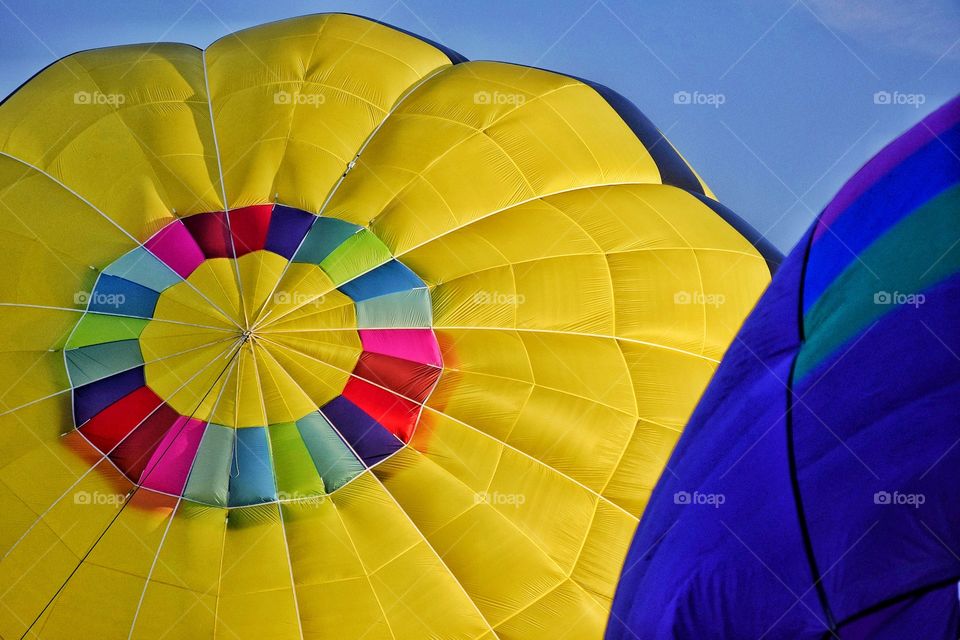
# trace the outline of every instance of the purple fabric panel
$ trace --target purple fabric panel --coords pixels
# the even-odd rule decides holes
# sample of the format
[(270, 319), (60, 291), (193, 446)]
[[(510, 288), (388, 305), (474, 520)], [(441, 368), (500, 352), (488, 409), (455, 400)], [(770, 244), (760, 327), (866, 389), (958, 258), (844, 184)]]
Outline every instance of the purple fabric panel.
[(137, 367), (77, 388), (73, 392), (75, 423), (78, 427), (107, 407), (145, 384), (144, 367)]
[(289, 259), (295, 254), (303, 239), (313, 223), (318, 218), (314, 214), (287, 206), (278, 205), (274, 207), (266, 242), (265, 249)]
[(376, 464), (402, 447), (403, 443), (389, 431), (356, 405), (342, 396), (339, 396), (320, 409), (324, 415), (368, 467)]
[(925, 292), (925, 302), (918, 306), (903, 305), (885, 316), (849, 347), (830, 357), (795, 390), (804, 400), (794, 408), (794, 424), (799, 483), (818, 567), (835, 567), (823, 577), (823, 585), (838, 620), (904, 593), (960, 574), (960, 562), (950, 549), (960, 549), (960, 448), (960, 361), (960, 276), (956, 276)]

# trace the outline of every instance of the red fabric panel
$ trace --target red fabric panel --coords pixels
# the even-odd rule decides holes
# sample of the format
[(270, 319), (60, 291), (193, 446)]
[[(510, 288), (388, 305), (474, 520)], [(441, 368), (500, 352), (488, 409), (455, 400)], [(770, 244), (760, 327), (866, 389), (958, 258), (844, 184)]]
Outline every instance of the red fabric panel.
[(420, 409), (420, 405), (400, 397), (388, 391), (356, 378), (351, 378), (345, 387), (342, 395), (361, 409), (385, 428), (407, 443), (411, 437)]
[(441, 369), (431, 365), (411, 361), (372, 352), (363, 352), (360, 357), (355, 367), (354, 372), (358, 377), (393, 390), (399, 394), (420, 403), (424, 402), (440, 375)]
[(164, 404), (138, 427), (119, 445), (110, 458), (124, 474), (134, 482), (139, 482), (142, 474), (154, 451), (162, 440), (167, 431), (182, 416), (168, 405)]
[(133, 430), (155, 409), (165, 403), (152, 390), (145, 386), (137, 389), (105, 408), (79, 428), (80, 432), (98, 448), (101, 452), (106, 453), (113, 449), (117, 444)]
[(241, 208), (230, 211), (229, 218), (230, 228), (233, 235), (234, 248), (238, 257), (265, 247), (273, 207), (272, 203), (267, 205), (258, 205)]
[(228, 257), (232, 256), (231, 242), (226, 220), (226, 215), (223, 211), (203, 213), (183, 218), (183, 222), (207, 258)]

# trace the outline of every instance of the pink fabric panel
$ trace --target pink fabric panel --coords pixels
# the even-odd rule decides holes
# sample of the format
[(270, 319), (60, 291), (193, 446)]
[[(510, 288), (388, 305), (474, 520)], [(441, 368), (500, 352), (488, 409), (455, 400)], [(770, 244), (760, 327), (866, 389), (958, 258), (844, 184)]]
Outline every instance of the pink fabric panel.
[(386, 329), (364, 330), (359, 330), (364, 351), (382, 354), (420, 363), (442, 366), (442, 361), (437, 341), (431, 329)]
[(148, 250), (172, 269), (183, 278), (187, 278), (203, 261), (205, 257), (198, 245), (184, 225), (178, 221), (166, 226), (149, 239), (144, 245)]
[(180, 496), (185, 485), (202, 437), (206, 425), (204, 421), (180, 417), (170, 428), (154, 452), (144, 471), (141, 483), (144, 487)]

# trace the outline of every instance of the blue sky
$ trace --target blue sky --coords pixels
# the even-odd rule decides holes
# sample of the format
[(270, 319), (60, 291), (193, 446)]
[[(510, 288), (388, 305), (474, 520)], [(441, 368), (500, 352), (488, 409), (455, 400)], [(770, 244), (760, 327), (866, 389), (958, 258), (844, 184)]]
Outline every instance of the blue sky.
[(440, 41), (472, 59), (494, 59), (548, 68), (598, 81), (629, 97), (663, 130), (726, 204), (786, 251), (848, 177), (886, 143), (960, 90), (960, 4), (954, 0), (748, 0), (721, 2), (713, 0), (545, 0), (453, 2), (449, 0), (270, 1), (158, 0), (77, 2), (22, 0), (0, 0), (0, 95), (6, 95), (43, 66), (75, 50), (136, 42), (177, 41), (204, 46), (228, 32), (264, 22), (313, 12), (344, 11), (370, 16)]

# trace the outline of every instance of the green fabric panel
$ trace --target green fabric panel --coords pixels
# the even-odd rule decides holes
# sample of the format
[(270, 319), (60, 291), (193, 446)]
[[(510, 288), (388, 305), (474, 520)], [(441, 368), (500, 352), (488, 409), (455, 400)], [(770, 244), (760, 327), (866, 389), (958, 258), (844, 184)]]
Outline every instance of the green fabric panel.
[(91, 313), (85, 313), (66, 345), (67, 350), (97, 344), (126, 340), (137, 339), (144, 328), (151, 321), (147, 319), (123, 317)]
[(122, 341), (93, 345), (72, 350), (66, 352), (67, 364), (72, 386), (81, 386), (115, 374), (144, 364), (138, 340), (122, 340)]
[(324, 483), (327, 492), (331, 492), (340, 487), (364, 471), (365, 467), (354, 455), (347, 445), (342, 441), (333, 428), (318, 411), (303, 418), (296, 423), (302, 438)]
[(431, 303), (429, 291), (425, 288), (402, 291), (356, 302), (357, 316), (357, 324), (359, 328), (423, 328), (430, 327), (432, 323)]
[(206, 426), (184, 493), (185, 498), (208, 504), (225, 507), (228, 503), (228, 488), (233, 456), (235, 433), (233, 429), (212, 423)]
[(295, 423), (291, 422), (269, 425), (268, 430), (279, 499), (294, 499), (324, 494), (324, 484)]
[(388, 248), (370, 231), (363, 229), (347, 239), (319, 264), (336, 286), (338, 286), (390, 260), (392, 256)]
[(126, 279), (155, 291), (160, 292), (181, 281), (180, 276), (154, 256), (142, 246), (123, 255), (109, 266), (104, 273)]
[(795, 380), (801, 379), (840, 346), (853, 339), (884, 314), (895, 309), (899, 305), (879, 302), (874, 297), (881, 292), (902, 295), (918, 294), (960, 270), (960, 244), (955, 244), (960, 231), (960, 186), (946, 190), (889, 230), (862, 253), (824, 292), (804, 317), (807, 339), (799, 352), (795, 370)]

